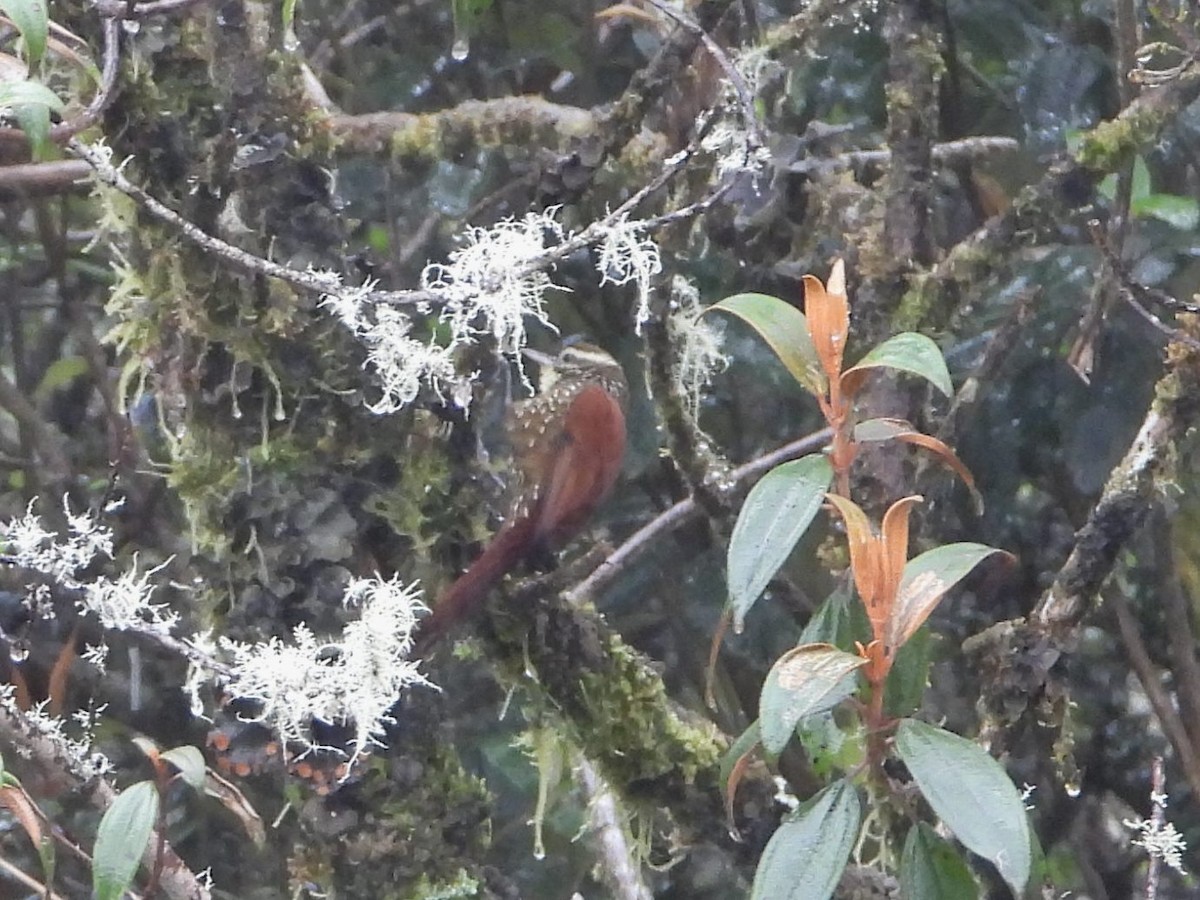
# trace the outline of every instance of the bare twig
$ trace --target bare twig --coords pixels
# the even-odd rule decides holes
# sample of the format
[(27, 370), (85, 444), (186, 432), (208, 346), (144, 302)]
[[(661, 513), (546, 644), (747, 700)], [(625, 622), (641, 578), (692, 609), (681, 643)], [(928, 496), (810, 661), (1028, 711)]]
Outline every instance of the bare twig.
[[(299, 270), (255, 255), (211, 235), (187, 220), (128, 179), (119, 166), (112, 164), (108, 150), (73, 139), (67, 144), (71, 152), (88, 163), (99, 180), (132, 198), (154, 217), (178, 230), (185, 238), (216, 257), (241, 270), (281, 280), (300, 290), (321, 295), (342, 296), (351, 291), (358, 293), (360, 289), (344, 287), (337, 276), (330, 273)], [(527, 274), (544, 269), (602, 238), (611, 225), (625, 218), (648, 197), (661, 189), (684, 168), (691, 158), (691, 152), (685, 151), (668, 160), (662, 172), (615, 210), (571, 237), (530, 260), (518, 270), (518, 274)], [(370, 291), (362, 298), (368, 303), (410, 306), (445, 302), (440, 292), (425, 290)], [(718, 189), (703, 200), (660, 217), (648, 219), (639, 226), (648, 231), (704, 210), (720, 196), (722, 189)]]
[(149, 0), (149, 2), (140, 2), (130, 3), (125, 0), (93, 0), (93, 4), (104, 14), (115, 19), (138, 19), (180, 11), (209, 2), (211, 0)]
[(0, 857), (0, 870), (14, 880), (19, 882), (31, 890), (36, 892), (38, 896), (44, 900), (66, 900), (61, 895), (51, 890), (48, 885), (44, 885), (21, 870), (15, 865)]
[(9, 413), (29, 438), (38, 455), (56, 478), (65, 477), (70, 471), (70, 464), (65, 452), (65, 438), (55, 426), (43, 419), (26, 394), (0, 372), (0, 407)]
[(86, 180), (91, 170), (85, 162), (74, 160), (57, 160), (48, 162), (19, 164), (8, 166), (0, 166), (0, 202), (17, 198), (67, 193), (76, 190), (86, 190)]
[[(1168, 367), (1156, 386), (1156, 395), (1129, 450), (1113, 470), (1097, 502), (1077, 535), (1075, 545), (1050, 587), (1036, 605), (1028, 621), (1002, 622), (964, 643), (964, 651), (977, 656), (987, 685), (980, 701), (985, 720), (981, 737), (985, 743), (1002, 743), (1005, 731), (1023, 716), (1042, 695), (1054, 667), (1075, 643), (1077, 629), (1089, 611), (1123, 548), (1144, 523), (1156, 501), (1160, 480), (1175, 450), (1176, 441), (1200, 420), (1200, 353), (1178, 341), (1167, 348)], [(1181, 317), (1181, 326), (1190, 332), (1198, 327), (1198, 319)]]
[[(1001, 136), (974, 136), (935, 144), (932, 149), (933, 162), (941, 164), (969, 160), (986, 159), (997, 155), (1016, 152), (1021, 145), (1014, 139)], [(785, 168), (790, 172), (812, 175), (823, 175), (846, 169), (857, 169), (871, 166), (880, 167), (891, 163), (892, 153), (887, 149), (851, 151), (827, 158), (813, 156), (800, 159)]]
[(752, 131), (758, 145), (765, 145), (766, 138), (756, 112), (754, 94), (741, 72), (737, 68), (723, 48), (695, 21), (661, 0), (647, 0), (652, 6), (687, 30), (698, 36), (704, 46), (720, 66), (738, 98), (743, 121)]
[(1142, 638), (1128, 600), (1120, 589), (1115, 588), (1106, 592), (1106, 598), (1113, 610), (1127, 657), (1183, 770), (1193, 794), (1200, 792), (1200, 759), (1179, 715), (1162, 684), (1160, 671), (1151, 659)]
[[(116, 797), (116, 792), (109, 783), (99, 776), (75, 753), (66, 747), (62, 740), (49, 734), (46, 729), (9, 704), (0, 704), (0, 742), (22, 749), (39, 772), (53, 783), (74, 785), (97, 808), (106, 809)], [(211, 900), (210, 892), (187, 867), (170, 846), (166, 845), (162, 853), (163, 863), (160, 884), (163, 894), (170, 900)], [(143, 863), (148, 867), (154, 866), (156, 834), (149, 843), (143, 855)]]
[[(90, 165), (99, 180), (132, 198), (157, 219), (179, 230), (185, 238), (216, 257), (244, 271), (276, 278), (308, 293), (339, 295), (345, 290), (334, 275), (313, 271), (302, 271), (257, 256), (210, 235), (166, 206), (129, 180), (110, 160), (104, 150), (73, 138), (68, 144), (69, 150)], [(433, 291), (397, 291), (393, 292), (371, 292), (369, 298), (375, 302), (406, 305), (437, 302), (442, 298)]]
[[(54, 126), (50, 129), (49, 139), (56, 143), (64, 143), (95, 122), (111, 100), (116, 81), (119, 58), (119, 37), (120, 27), (117, 19), (109, 18), (103, 22), (104, 46), (103, 50), (100, 85), (98, 91), (84, 111), (74, 119)], [(0, 143), (25, 145), (28, 139), (24, 131), (18, 128), (0, 127)]]
[(652, 895), (643, 882), (626, 834), (625, 827), (612, 790), (592, 764), (581, 753), (576, 755), (575, 772), (586, 800), (593, 840), (599, 860), (600, 879), (609, 891), (608, 895), (616, 900), (652, 900)]
[[(1152, 764), (1151, 801), (1151, 830), (1156, 833), (1161, 831), (1166, 823), (1166, 784), (1164, 762), (1162, 756), (1156, 756)], [(1162, 860), (1161, 854), (1149, 852), (1145, 894), (1146, 900), (1157, 900)]]
[[(675, 504), (631, 536), (584, 580), (567, 594), (568, 601), (579, 602), (594, 596), (614, 580), (620, 572), (643, 555), (657, 540), (679, 527), (700, 511), (695, 499), (687, 498)], [(778, 464), (811, 452), (825, 445), (831, 437), (831, 430), (826, 428), (787, 444), (734, 470), (730, 475), (734, 481), (743, 481), (759, 477)]]
[(1156, 530), (1160, 539), (1154, 543), (1159, 552), (1160, 591), (1163, 601), (1163, 612), (1166, 626), (1167, 646), (1175, 688), (1184, 723), (1194, 744), (1200, 747), (1200, 664), (1196, 656), (1196, 630), (1192, 620), (1190, 605), (1179, 579), (1175, 563), (1170, 529), (1164, 524)]

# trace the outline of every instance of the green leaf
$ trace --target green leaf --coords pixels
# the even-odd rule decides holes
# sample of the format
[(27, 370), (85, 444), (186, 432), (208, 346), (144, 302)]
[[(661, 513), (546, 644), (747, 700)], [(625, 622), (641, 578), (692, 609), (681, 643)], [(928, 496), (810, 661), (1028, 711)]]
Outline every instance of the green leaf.
[(1031, 864), (1031, 846), (1028, 822), (1022, 798), (1002, 767), (979, 746), (961, 737), (912, 719), (905, 719), (898, 728), (895, 743), (897, 750), (932, 809), (967, 848), (992, 862), (1016, 894), (1020, 895), (1029, 877)]
[(768, 752), (778, 754), (786, 746), (800, 720), (806, 716), (829, 710), (852, 693), (856, 686), (854, 672), (867, 662), (862, 657), (842, 651), (829, 644), (811, 644), (794, 648), (786, 653), (773, 665), (764, 682), (760, 698), (759, 719), (762, 742)]
[(43, 84), (33, 81), (13, 81), (9, 82), (0, 82), (0, 109), (11, 109), (25, 104), (40, 105), (61, 113), (66, 108), (61, 99), (51, 90)]
[(708, 308), (705, 312), (714, 311), (725, 312), (740, 318), (759, 334), (796, 380), (807, 390), (816, 396), (823, 396), (826, 390), (826, 380), (803, 313), (794, 306), (777, 297), (755, 293), (743, 293), (726, 298)]
[(29, 142), (32, 158), (36, 161), (44, 161), (54, 158), (54, 147), (50, 140), (51, 121), (49, 108), (41, 104), (21, 104), (13, 108), (13, 114)]
[(8, 16), (21, 34), (24, 44), (30, 72), (36, 67), (45, 52), (48, 38), (49, 22), (46, 0), (0, 0), (0, 11)]
[(937, 547), (914, 558), (905, 565), (889, 623), (887, 642), (890, 647), (901, 647), (928, 617), (942, 597), (987, 556), (1005, 551), (978, 543), (960, 542)]
[(161, 759), (169, 762), (177, 768), (184, 780), (193, 788), (197, 790), (202, 790), (205, 784), (207, 768), (204, 758), (198, 748), (188, 745), (184, 745), (167, 750), (161, 754)]
[(798, 644), (827, 643), (839, 646), (849, 646), (856, 637), (852, 617), (855, 607), (861, 608), (861, 604), (852, 605), (853, 595), (849, 579), (842, 579), (807, 622), (797, 642)]
[(951, 845), (942, 839), (925, 823), (919, 823), (909, 830), (901, 860), (899, 874), (902, 897), (917, 898), (924, 900), (978, 900), (979, 888), (966, 863)]
[(763, 852), (755, 877), (750, 900), (827, 900), (835, 889), (858, 835), (861, 813), (859, 801), (853, 786), (841, 779), (818, 794), (785, 820), (772, 836)]
[(295, 15), (298, 3), (298, 0), (283, 0), (281, 11), (282, 23), (285, 32), (293, 32)]
[(493, 0), (451, 0), (453, 25), (454, 29), (454, 43), (451, 54), (458, 60), (465, 59), (469, 51), (469, 40), (476, 27), (477, 21), (492, 5)]
[(132, 883), (143, 854), (146, 850), (159, 809), (159, 795), (151, 781), (142, 781), (132, 785), (117, 796), (102, 817), (98, 830), (93, 855), (93, 883), (95, 900), (119, 900)]
[(806, 717), (797, 726), (796, 733), (808, 757), (812, 771), (818, 778), (825, 780), (840, 772), (847, 773), (860, 769), (866, 758), (866, 734), (858, 717), (851, 718), (844, 724), (839, 724), (833, 712), (825, 712)]
[(50, 834), (44, 834), (38, 843), (37, 850), (45, 883), (49, 884), (53, 883), (56, 870), (56, 847), (54, 837)]
[(1151, 181), (1149, 171), (1144, 159), (1140, 155), (1134, 158), (1131, 176), (1130, 189), (1131, 202), (1137, 203), (1151, 194)]
[(769, 472), (753, 487), (741, 509), (731, 537), (727, 561), (727, 577), (735, 631), (741, 631), (747, 613), (798, 542), (819, 511), (832, 478), (832, 467), (824, 455), (811, 454), (800, 459), (781, 464)]
[(935, 342), (926, 335), (910, 332), (895, 335), (878, 345), (842, 375), (842, 388), (848, 394), (854, 394), (869, 374), (879, 368), (893, 368), (923, 377), (946, 396), (950, 396), (953, 389), (949, 373), (943, 355)]
[(928, 628), (920, 628), (907, 640), (897, 653), (885, 685), (885, 707), (890, 714), (896, 717), (910, 715), (920, 709), (928, 681), (933, 648), (933, 636)]
[(1181, 231), (1195, 231), (1200, 223), (1200, 205), (1195, 198), (1171, 194), (1150, 194), (1131, 203), (1131, 211), (1135, 216), (1156, 218)]
[(40, 382), (35, 389), (34, 393), (36, 398), (43, 400), (56, 390), (67, 386), (77, 378), (88, 372), (88, 365), (83, 356), (66, 356), (58, 359), (48, 367)]

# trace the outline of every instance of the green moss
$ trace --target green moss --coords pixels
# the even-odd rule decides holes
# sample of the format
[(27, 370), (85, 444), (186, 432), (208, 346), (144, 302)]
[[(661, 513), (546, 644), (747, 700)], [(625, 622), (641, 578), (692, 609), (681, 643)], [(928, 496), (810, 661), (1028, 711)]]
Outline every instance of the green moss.
[(417, 758), (398, 753), (399, 769), (383, 759), (373, 759), (354, 790), (353, 805), (368, 811), (351, 830), (333, 836), (309, 836), (321, 843), (332, 859), (340, 894), (349, 897), (406, 898), (463, 897), (479, 896), (481, 880), (474, 861), (483, 858), (490, 841), (488, 813), (490, 798), (483, 781), (465, 772), (454, 753), (444, 746), (427, 746)]
[(399, 163), (416, 159), (424, 159), (435, 160), (441, 158), (442, 136), (435, 117), (431, 116), (417, 116), (412, 127), (398, 129), (392, 134), (390, 148), (391, 157)]
[(627, 789), (666, 778), (675, 788), (714, 778), (724, 748), (712, 730), (687, 724), (676, 713), (659, 675), (651, 670), (636, 652), (615, 640), (610, 646), (611, 672), (582, 672), (579, 684), (579, 700), (584, 707), (584, 714), (573, 717), (584, 753), (601, 764), (607, 777), (617, 785)]
[(1124, 114), (1112, 120), (1101, 123), (1083, 135), (1075, 155), (1076, 161), (1085, 168), (1095, 173), (1106, 174), (1115, 171), (1135, 153), (1153, 142), (1165, 119), (1164, 112), (1145, 104), (1132, 107)]

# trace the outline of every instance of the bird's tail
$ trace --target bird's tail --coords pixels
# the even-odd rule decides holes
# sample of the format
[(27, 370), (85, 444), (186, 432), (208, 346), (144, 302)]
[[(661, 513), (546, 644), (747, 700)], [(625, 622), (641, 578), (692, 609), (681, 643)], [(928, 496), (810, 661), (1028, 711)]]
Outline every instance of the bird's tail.
[(439, 596), (430, 615), (422, 621), (417, 634), (412, 657), (422, 657), (454, 626), (472, 615), (482, 604), (491, 588), (522, 559), (528, 550), (534, 529), (533, 517), (526, 516), (504, 526), (498, 531), (481, 556)]

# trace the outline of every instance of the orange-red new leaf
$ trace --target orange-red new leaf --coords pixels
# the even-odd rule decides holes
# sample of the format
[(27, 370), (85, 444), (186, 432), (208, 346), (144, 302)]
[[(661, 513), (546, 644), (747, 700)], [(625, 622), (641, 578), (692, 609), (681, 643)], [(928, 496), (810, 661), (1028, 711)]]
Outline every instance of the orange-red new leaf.
[(845, 523), (851, 558), (851, 569), (860, 598), (874, 624), (874, 609), (881, 585), (881, 550), (878, 539), (872, 530), (870, 522), (863, 510), (850, 499), (830, 493), (825, 497), (838, 511)]
[[(846, 295), (829, 292), (819, 279), (811, 275), (804, 275), (805, 313), (815, 348), (827, 377), (832, 381), (840, 378), (844, 353), (849, 330), (849, 309)], [(835, 265), (835, 274), (842, 264), (840, 260)], [(844, 274), (840, 279), (844, 285)]]

